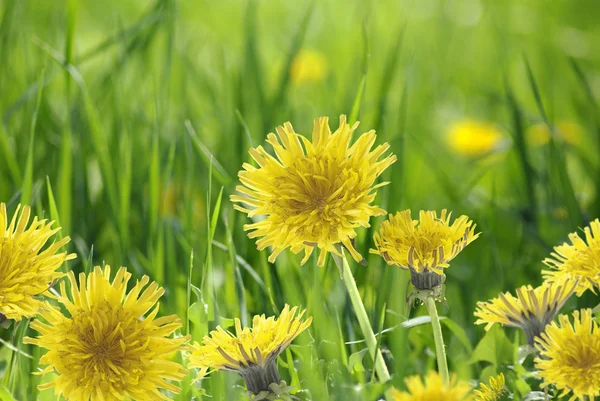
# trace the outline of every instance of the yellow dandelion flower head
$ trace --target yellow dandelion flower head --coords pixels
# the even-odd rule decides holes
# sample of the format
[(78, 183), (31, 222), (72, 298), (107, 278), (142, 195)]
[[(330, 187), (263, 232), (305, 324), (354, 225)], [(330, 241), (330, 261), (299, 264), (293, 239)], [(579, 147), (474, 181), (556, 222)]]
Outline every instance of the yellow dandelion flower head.
[(252, 328), (242, 327), (239, 319), (235, 319), (235, 335), (219, 327), (203, 338), (201, 345), (196, 343), (192, 345), (193, 350), (189, 356), (190, 367), (199, 369), (199, 377), (205, 376), (209, 371), (228, 370), (243, 373), (256, 367), (264, 368), (275, 361), (278, 355), (286, 349), (294, 339), (310, 326), (312, 318), (302, 320), (305, 310), (299, 312), (298, 306), (290, 309), (289, 305), (286, 305), (278, 318), (272, 316), (268, 318), (263, 315), (255, 315), (252, 322)]
[[(581, 143), (583, 138), (583, 130), (581, 126), (574, 122), (565, 120), (557, 123), (554, 128), (555, 130), (556, 138), (570, 145), (577, 145)], [(526, 138), (528, 145), (536, 147), (546, 145), (550, 140), (552, 133), (546, 123), (538, 123), (529, 127), (526, 133)]]
[(430, 371), (423, 382), (419, 376), (412, 376), (405, 379), (406, 386), (408, 391), (406, 392), (393, 389), (393, 401), (462, 401), (470, 399), (469, 394), (471, 388), (467, 383), (460, 381), (454, 376), (449, 383), (445, 383), (440, 375), (436, 372)]
[(37, 338), (25, 338), (25, 342), (36, 345), (47, 350), (40, 360), (40, 365), (47, 365), (42, 374), (54, 372), (58, 375), (51, 381), (38, 387), (42, 389), (55, 388), (55, 393), (71, 401), (120, 401), (127, 397), (140, 401), (170, 400), (160, 389), (178, 393), (180, 388), (171, 381), (181, 381), (188, 372), (178, 363), (171, 360), (171, 354), (182, 350), (188, 339), (184, 337), (169, 338), (182, 324), (176, 315), (158, 317), (159, 306), (157, 302), (165, 291), (154, 282), (150, 283), (146, 275), (127, 293), (127, 285), (132, 275), (123, 266), (110, 282), (110, 265), (103, 269), (96, 267), (87, 277), (83, 272), (79, 276), (79, 285), (72, 271), (68, 274), (71, 290), (67, 291), (65, 281), (61, 282), (61, 294), (57, 299), (68, 312), (68, 316), (52, 306), (40, 314), (46, 321), (36, 320), (30, 326), (40, 334)]
[(595, 293), (595, 287), (600, 286), (600, 220), (596, 219), (587, 227), (583, 231), (585, 236), (585, 240), (580, 237), (578, 233), (573, 233), (569, 234), (570, 243), (564, 243), (556, 247), (550, 257), (545, 259), (544, 263), (553, 269), (541, 271), (545, 279), (550, 282), (559, 281), (567, 279), (579, 279), (576, 291), (577, 296), (581, 296), (586, 290), (590, 290)]
[(527, 285), (516, 289), (517, 298), (508, 292), (500, 293), (498, 297), (488, 302), (478, 302), (475, 315), (479, 318), (475, 324), (486, 324), (487, 331), (496, 323), (506, 326), (520, 328), (525, 332), (528, 344), (533, 345), (535, 338), (539, 336), (553, 319), (575, 290), (577, 282), (570, 281), (561, 283), (544, 284), (536, 288)]
[(498, 149), (503, 141), (503, 136), (496, 126), (487, 122), (476, 121), (468, 119), (456, 123), (451, 125), (447, 138), (450, 149), (459, 155), (469, 157), (475, 157), (484, 155)]
[(559, 316), (559, 323), (555, 322), (551, 323), (546, 330), (536, 342), (536, 347), (539, 352), (539, 357), (535, 359), (535, 365), (538, 370), (537, 374), (543, 381), (543, 388), (554, 384), (562, 393), (562, 397), (572, 392), (570, 401), (577, 400), (594, 399), (600, 395), (600, 327), (593, 317), (590, 309), (573, 312), (574, 321), (572, 325), (568, 316), (563, 315)]
[(327, 76), (328, 70), (328, 63), (324, 54), (320, 52), (311, 50), (300, 50), (293, 60), (290, 69), (290, 76), (291, 80), (294, 85), (299, 85), (303, 83), (313, 83), (321, 81)]
[(383, 257), (388, 264), (395, 265), (418, 273), (432, 271), (441, 275), (444, 268), (449, 267), (449, 262), (469, 244), (478, 237), (479, 233), (475, 234), (476, 227), (468, 217), (464, 215), (451, 222), (451, 214), (445, 208), (439, 215), (434, 211), (420, 211), (418, 220), (412, 219), (410, 210), (405, 210), (389, 216), (389, 219), (381, 224), (380, 231), (374, 235), (375, 249), (371, 249), (371, 253), (377, 254)]
[(8, 216), (5, 202), (0, 204), (0, 313), (6, 318), (19, 321), (23, 318), (31, 318), (35, 316), (43, 305), (43, 301), (38, 297), (47, 291), (54, 281), (65, 274), (57, 271), (65, 261), (75, 258), (75, 254), (68, 254), (66, 252), (56, 253), (70, 241), (69, 236), (54, 242), (50, 245), (46, 245), (61, 229), (52, 227), (53, 223), (46, 220), (39, 220), (37, 215), (29, 225), (31, 210), (29, 206), (18, 206), (11, 220)]
[(487, 385), (484, 383), (480, 383), (480, 387), (479, 390), (474, 390), (475, 401), (501, 401), (508, 394), (508, 390), (505, 384), (505, 378), (502, 373), (495, 377), (490, 377), (489, 382)]
[(336, 246), (344, 245), (358, 262), (363, 259), (351, 243), (356, 236), (355, 228), (368, 227), (370, 217), (386, 214), (384, 210), (371, 204), (376, 197), (376, 189), (387, 183), (374, 184), (381, 173), (396, 160), (395, 156), (389, 155), (379, 160), (389, 148), (387, 142), (372, 149), (376, 139), (374, 130), (363, 134), (350, 146), (351, 137), (358, 124), (350, 126), (342, 114), (338, 130), (331, 133), (326, 116), (314, 121), (312, 141), (295, 132), (291, 124), (287, 123), (277, 128), (277, 136), (271, 133), (266, 140), (274, 148), (275, 156), (271, 155), (261, 146), (249, 150), (258, 167), (245, 163), (239, 177), (242, 184), (236, 190), (242, 195), (232, 195), (231, 200), (248, 206), (234, 205), (236, 209), (248, 214), (250, 218), (261, 216), (266, 218), (245, 226), (250, 238), (257, 238), (257, 249), (273, 248), (268, 261), (273, 262), (282, 251), (289, 247), (293, 253), (305, 252), (302, 264), (307, 261), (315, 247), (320, 249), (318, 264), (323, 267), (327, 252), (342, 255)]

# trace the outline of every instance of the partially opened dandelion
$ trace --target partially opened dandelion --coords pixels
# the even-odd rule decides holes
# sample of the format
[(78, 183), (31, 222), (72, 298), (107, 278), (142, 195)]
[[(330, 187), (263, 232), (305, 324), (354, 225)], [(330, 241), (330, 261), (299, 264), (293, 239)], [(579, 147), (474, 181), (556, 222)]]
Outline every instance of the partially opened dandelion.
[(412, 219), (410, 210), (405, 210), (389, 216), (389, 220), (382, 223), (379, 232), (374, 235), (375, 248), (370, 252), (379, 255), (389, 264), (410, 270), (411, 276), (411, 281), (417, 290), (426, 291), (430, 290), (435, 291), (443, 284), (444, 277), (444, 269), (449, 268), (449, 262), (457, 256), (464, 248), (478, 237), (479, 233), (475, 233), (475, 225), (465, 214), (451, 222), (451, 214), (444, 209), (439, 215), (434, 211), (420, 211), (418, 220)]
[(172, 354), (183, 350), (188, 339), (184, 337), (169, 338), (182, 324), (176, 315), (158, 317), (159, 306), (157, 302), (165, 291), (154, 282), (150, 283), (146, 275), (127, 293), (127, 285), (132, 275), (123, 266), (110, 282), (111, 270), (107, 265), (104, 269), (97, 267), (87, 276), (81, 272), (78, 284), (74, 274), (69, 271), (70, 292), (66, 288), (65, 281), (61, 282), (61, 295), (57, 298), (69, 315), (65, 315), (58, 309), (50, 306), (41, 313), (42, 320), (35, 320), (30, 327), (40, 333), (37, 338), (25, 338), (24, 342), (36, 345), (47, 350), (40, 360), (40, 365), (47, 365), (42, 374), (55, 373), (51, 381), (39, 386), (40, 390), (55, 387), (55, 394), (71, 401), (119, 401), (126, 399), (141, 401), (171, 400), (162, 390), (179, 393), (181, 388), (172, 382), (182, 380), (188, 373), (180, 364), (172, 360)]
[(419, 220), (412, 220), (410, 210), (405, 210), (389, 216), (389, 220), (382, 223), (379, 232), (374, 235), (376, 249), (372, 249), (371, 253), (380, 255), (388, 264), (397, 266), (410, 271), (412, 283), (415, 289), (411, 297), (418, 298), (424, 302), (431, 318), (435, 342), (438, 365), (441, 375), (445, 380), (449, 379), (448, 369), (441, 329), (436, 307), (435, 301), (443, 298), (444, 269), (449, 268), (449, 262), (461, 252), (464, 248), (478, 237), (479, 233), (475, 234), (475, 224), (465, 215), (461, 216), (452, 222), (450, 213), (443, 209), (439, 217), (435, 211), (420, 211)]
[(238, 372), (244, 379), (248, 390), (252, 395), (263, 395), (284, 390), (286, 385), (281, 379), (277, 366), (277, 358), (292, 342), (299, 335), (310, 326), (313, 318), (301, 319), (306, 311), (299, 311), (298, 307), (291, 308), (286, 304), (278, 318), (272, 316), (268, 318), (258, 315), (253, 318), (252, 327), (242, 327), (239, 319), (235, 320), (235, 334), (218, 327), (202, 340), (202, 344), (192, 344), (193, 350), (189, 356), (189, 367), (198, 369), (198, 377), (201, 378), (214, 371), (225, 370)]
[(590, 309), (573, 312), (573, 323), (571, 323), (568, 316), (564, 315), (559, 316), (559, 323), (554, 322), (550, 324), (544, 333), (536, 341), (536, 347), (540, 356), (534, 360), (538, 377), (543, 380), (542, 387), (554, 386), (562, 392), (561, 397), (570, 395), (569, 400), (593, 400), (600, 395), (600, 327), (594, 318)]
[(577, 232), (569, 234), (570, 243), (565, 243), (555, 247), (551, 257), (545, 259), (544, 263), (552, 269), (541, 272), (547, 282), (551, 282), (562, 281), (566, 279), (578, 280), (578, 284), (575, 290), (576, 294), (580, 296), (587, 290), (594, 292), (596, 287), (600, 287), (600, 219), (593, 220), (589, 227), (585, 227), (583, 231), (586, 240), (583, 240)]
[(488, 384), (480, 383), (480, 386), (478, 390), (474, 390), (474, 401), (507, 401), (512, 399), (510, 392), (506, 386), (505, 382), (505, 378), (502, 373), (499, 375), (494, 377), (490, 377)]
[(53, 223), (46, 220), (39, 220), (37, 215), (29, 225), (31, 210), (29, 206), (18, 206), (12, 218), (8, 217), (6, 204), (0, 202), (0, 320), (11, 319), (18, 321), (24, 318), (33, 318), (44, 305), (40, 296), (46, 292), (54, 282), (65, 274), (58, 270), (65, 261), (76, 258), (74, 254), (58, 251), (70, 242), (69, 236), (59, 240), (45, 246), (61, 229), (52, 227)]
[(540, 336), (544, 329), (555, 317), (577, 287), (577, 281), (568, 281), (561, 283), (546, 283), (536, 288), (527, 285), (516, 289), (517, 298), (509, 293), (500, 293), (498, 297), (488, 302), (478, 302), (475, 315), (479, 318), (475, 324), (486, 324), (487, 331), (496, 323), (506, 326), (520, 328), (524, 331), (528, 344), (533, 347), (535, 338)]
[(412, 376), (405, 379), (407, 391), (394, 390), (392, 401), (467, 401), (471, 388), (467, 383), (459, 380), (454, 376), (448, 381), (434, 371), (430, 371), (423, 381), (420, 376)]
[(297, 133), (289, 122), (277, 128), (277, 135), (270, 133), (266, 141), (274, 148), (275, 156), (271, 155), (261, 146), (249, 150), (258, 167), (245, 163), (238, 175), (243, 186), (237, 186), (238, 195), (231, 196), (232, 201), (246, 206), (234, 205), (236, 209), (248, 214), (249, 218), (265, 217), (245, 226), (250, 238), (258, 238), (257, 245), (259, 250), (270, 247), (272, 251), (268, 261), (273, 262), (281, 252), (288, 248), (295, 253), (304, 252), (303, 265), (316, 247), (320, 250), (318, 264), (323, 267), (327, 253), (341, 254), (338, 245), (343, 245), (358, 262), (363, 259), (354, 247), (353, 240), (357, 234), (355, 230), (360, 227), (369, 227), (369, 217), (386, 214), (384, 210), (372, 204), (376, 195), (376, 189), (386, 183), (374, 184), (382, 172), (396, 160), (396, 156), (388, 155), (380, 159), (389, 149), (387, 142), (372, 149), (376, 139), (374, 130), (363, 134), (351, 145), (351, 138), (359, 123), (350, 126), (342, 114), (338, 130), (332, 133), (325, 116), (314, 121), (312, 141)]

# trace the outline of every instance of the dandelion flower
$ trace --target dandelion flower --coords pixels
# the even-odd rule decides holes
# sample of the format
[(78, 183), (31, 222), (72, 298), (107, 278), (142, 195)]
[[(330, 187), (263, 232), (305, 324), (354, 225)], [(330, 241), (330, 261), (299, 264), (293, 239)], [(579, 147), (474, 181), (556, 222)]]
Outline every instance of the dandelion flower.
[(251, 238), (257, 238), (257, 249), (273, 248), (268, 261), (273, 262), (282, 251), (289, 247), (294, 254), (304, 250), (303, 264), (307, 261), (315, 247), (320, 249), (318, 265), (323, 266), (328, 252), (341, 256), (338, 246), (343, 245), (358, 262), (363, 259), (353, 246), (357, 227), (369, 227), (369, 217), (386, 214), (384, 210), (371, 204), (376, 197), (376, 189), (387, 183), (373, 184), (383, 171), (396, 160), (395, 156), (389, 155), (380, 160), (390, 147), (387, 143), (378, 146), (372, 151), (376, 136), (373, 130), (363, 134), (350, 146), (351, 137), (358, 124), (350, 126), (342, 114), (339, 128), (332, 134), (329, 128), (327, 117), (315, 119), (311, 141), (295, 132), (291, 124), (287, 123), (277, 128), (278, 137), (271, 133), (266, 140), (274, 148), (275, 156), (271, 155), (261, 146), (250, 150), (250, 154), (259, 166), (258, 168), (245, 163), (239, 177), (243, 186), (238, 186), (237, 191), (242, 195), (232, 195), (231, 200), (248, 206), (234, 205), (236, 209), (245, 213), (251, 218), (261, 216), (266, 218), (244, 226)]
[(541, 273), (548, 282), (560, 281), (566, 279), (579, 279), (576, 291), (577, 296), (581, 296), (588, 289), (595, 292), (594, 287), (600, 286), (600, 220), (596, 218), (590, 225), (583, 230), (585, 235), (585, 241), (576, 233), (568, 234), (572, 244), (565, 243), (562, 245), (555, 247), (551, 257), (544, 260), (545, 264), (553, 269), (551, 270), (545, 270)]
[(487, 154), (499, 148), (503, 139), (501, 132), (492, 124), (485, 122), (470, 120), (464, 120), (452, 125), (449, 131), (448, 139), (449, 148), (459, 155), (469, 157), (475, 157)]
[(504, 399), (508, 399), (509, 393), (508, 389), (505, 385), (505, 378), (502, 373), (495, 377), (491, 377), (488, 384), (480, 383), (480, 389), (474, 391), (475, 401), (503, 401)]
[(440, 375), (434, 371), (430, 371), (423, 382), (419, 376), (412, 376), (405, 379), (408, 392), (403, 392), (393, 389), (393, 401), (461, 401), (470, 399), (468, 395), (470, 391), (470, 386), (464, 382), (460, 381), (453, 377), (449, 383), (445, 383)]
[(561, 397), (573, 392), (570, 401), (577, 400), (596, 399), (600, 394), (600, 328), (598, 324), (593, 318), (591, 309), (573, 312), (574, 324), (570, 323), (569, 317), (564, 315), (559, 316), (559, 323), (553, 322), (537, 340), (536, 347), (539, 352), (539, 356), (535, 361), (535, 365), (538, 370), (538, 375), (543, 381), (542, 387), (554, 385), (562, 392)]
[(294, 85), (299, 85), (305, 83), (315, 83), (321, 81), (326, 77), (328, 70), (328, 65), (327, 60), (323, 54), (317, 51), (305, 50), (301, 50), (294, 58), (290, 67), (290, 74), (291, 80)]
[(87, 277), (83, 272), (79, 276), (79, 285), (72, 271), (68, 274), (71, 290), (68, 296), (65, 283), (61, 282), (61, 294), (57, 299), (68, 311), (67, 317), (58, 309), (51, 307), (41, 313), (46, 322), (35, 320), (30, 326), (40, 334), (38, 338), (25, 338), (25, 342), (49, 350), (40, 359), (40, 365), (47, 365), (42, 374), (56, 372), (56, 377), (51, 381), (38, 387), (42, 389), (55, 388), (55, 394), (71, 401), (120, 401), (127, 398), (141, 401), (170, 400), (160, 389), (178, 393), (180, 388), (170, 381), (181, 381), (188, 372), (179, 364), (171, 360), (171, 354), (181, 350), (187, 341), (187, 337), (169, 338), (182, 324), (176, 315), (157, 317), (159, 306), (157, 302), (165, 291), (154, 282), (148, 285), (149, 279), (146, 275), (127, 293), (127, 285), (132, 275), (122, 266), (111, 283), (110, 278), (111, 267), (107, 266), (103, 270), (98, 266)]
[(54, 222), (48, 222), (35, 217), (28, 227), (31, 211), (29, 206), (25, 206), (21, 209), (20, 204), (11, 220), (7, 215), (6, 204), (0, 202), (0, 317), (3, 321), (6, 318), (19, 321), (23, 318), (33, 318), (44, 304), (39, 296), (46, 292), (56, 279), (62, 277), (64, 273), (57, 271), (65, 261), (75, 258), (75, 254), (68, 254), (66, 252), (56, 253), (64, 246), (71, 240), (66, 237), (45, 247), (45, 244), (59, 232), (61, 228), (51, 228)]
[[(583, 135), (583, 129), (577, 123), (569, 121), (561, 121), (556, 124), (555, 129), (556, 138), (570, 145), (577, 145), (581, 143)], [(531, 126), (526, 133), (526, 140), (530, 146), (542, 146), (548, 143), (552, 134), (546, 123), (539, 123)]]
[(189, 367), (199, 369), (199, 379), (213, 371), (225, 370), (238, 372), (245, 380), (248, 390), (255, 395), (263, 391), (269, 391), (270, 384), (279, 384), (281, 380), (277, 368), (276, 359), (291, 343), (297, 336), (310, 326), (312, 318), (301, 321), (305, 311), (299, 312), (297, 307), (290, 308), (287, 304), (278, 318), (272, 317), (267, 318), (263, 315), (253, 317), (252, 328), (246, 327), (242, 328), (239, 319), (235, 320), (235, 334), (229, 332), (220, 327), (203, 338), (202, 344), (193, 344), (193, 350), (189, 357)]
[(478, 237), (479, 233), (475, 234), (475, 224), (464, 215), (451, 222), (451, 214), (444, 209), (438, 218), (436, 211), (420, 211), (419, 220), (412, 220), (410, 210), (405, 210), (389, 216), (389, 220), (382, 222), (379, 233), (374, 234), (375, 249), (371, 249), (371, 253), (377, 254), (384, 258), (388, 264), (410, 270), (413, 284), (417, 289), (428, 290), (443, 283), (443, 269), (449, 267), (449, 262), (470, 243)]
[(534, 339), (540, 335), (548, 324), (552, 321), (562, 307), (573, 293), (578, 282), (564, 282), (566, 283), (544, 284), (534, 289), (529, 285), (520, 287), (516, 290), (517, 298), (509, 293), (500, 293), (498, 297), (488, 302), (478, 302), (475, 314), (479, 319), (475, 324), (486, 324), (487, 331), (496, 323), (506, 326), (520, 328), (525, 332), (528, 344), (534, 346)]

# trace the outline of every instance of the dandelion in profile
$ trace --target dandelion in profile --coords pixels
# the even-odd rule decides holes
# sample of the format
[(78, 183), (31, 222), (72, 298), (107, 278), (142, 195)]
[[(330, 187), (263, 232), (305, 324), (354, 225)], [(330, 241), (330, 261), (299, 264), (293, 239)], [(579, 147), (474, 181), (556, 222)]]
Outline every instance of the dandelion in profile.
[(431, 290), (443, 283), (444, 269), (449, 267), (449, 262), (461, 252), (464, 248), (478, 237), (479, 233), (475, 234), (476, 227), (468, 217), (464, 215), (451, 222), (451, 214), (444, 209), (438, 217), (436, 211), (420, 211), (418, 220), (412, 220), (410, 210), (405, 210), (389, 216), (389, 220), (382, 223), (379, 232), (374, 235), (375, 249), (371, 249), (371, 253), (378, 254), (389, 264), (410, 270), (413, 285), (420, 290)]
[(478, 302), (475, 314), (479, 319), (475, 324), (486, 324), (487, 331), (496, 323), (506, 326), (520, 328), (524, 331), (528, 344), (533, 347), (535, 338), (540, 336), (544, 329), (554, 318), (575, 290), (578, 282), (563, 282), (565, 283), (544, 284), (534, 289), (529, 285), (520, 287), (516, 290), (517, 298), (509, 293), (500, 293), (498, 297), (488, 302)]
[(110, 267), (106, 266), (103, 270), (98, 266), (87, 277), (83, 272), (79, 276), (79, 284), (71, 271), (68, 275), (71, 289), (68, 294), (65, 283), (61, 282), (61, 294), (57, 299), (67, 311), (68, 316), (52, 306), (40, 313), (45, 321), (35, 320), (30, 327), (40, 333), (38, 338), (25, 338), (24, 342), (36, 345), (47, 350), (40, 360), (40, 365), (47, 365), (42, 374), (57, 373), (50, 382), (40, 385), (40, 389), (55, 388), (55, 394), (71, 401), (120, 401), (127, 398), (142, 401), (170, 400), (160, 389), (178, 393), (180, 388), (171, 381), (181, 381), (188, 373), (181, 365), (171, 360), (171, 354), (182, 350), (188, 339), (184, 337), (169, 338), (182, 324), (176, 315), (158, 317), (159, 306), (157, 302), (165, 291), (154, 282), (150, 283), (146, 275), (127, 293), (127, 285), (132, 275), (123, 266), (110, 282)]
[(470, 385), (453, 377), (447, 384), (437, 372), (430, 371), (423, 382), (419, 376), (412, 376), (405, 379), (405, 383), (408, 391), (404, 392), (397, 390), (393, 391), (393, 401), (461, 401), (469, 399)]
[(562, 392), (561, 398), (571, 393), (570, 401), (577, 400), (592, 400), (600, 395), (600, 327), (593, 317), (591, 309), (573, 312), (573, 325), (567, 316), (563, 315), (559, 316), (559, 323), (554, 322), (550, 324), (546, 330), (536, 342), (536, 347), (539, 353), (539, 357), (535, 359), (535, 366), (539, 377), (543, 380), (542, 386), (546, 388), (553, 385)]
[(467, 157), (476, 157), (485, 155), (495, 150), (499, 149), (503, 141), (503, 136), (496, 126), (490, 123), (471, 120), (464, 120), (456, 123), (451, 126), (447, 138), (450, 149), (459, 155)]
[(291, 124), (287, 123), (277, 128), (277, 136), (271, 133), (266, 140), (274, 148), (275, 156), (270, 155), (262, 146), (250, 149), (250, 154), (257, 163), (258, 167), (245, 163), (238, 176), (243, 185), (237, 187), (238, 195), (232, 195), (231, 201), (245, 205), (234, 205), (236, 209), (245, 213), (251, 218), (262, 216), (265, 218), (244, 226), (251, 238), (258, 238), (257, 245), (259, 250), (269, 247), (273, 250), (268, 260), (273, 263), (281, 252), (288, 248), (295, 253), (304, 252), (303, 265), (316, 247), (320, 250), (318, 265), (323, 266), (328, 252), (341, 256), (338, 246), (343, 245), (358, 262), (363, 259), (354, 247), (353, 242), (358, 227), (368, 227), (370, 217), (386, 214), (384, 210), (371, 204), (376, 197), (376, 189), (386, 183), (374, 184), (381, 173), (397, 159), (392, 155), (384, 156), (390, 146), (386, 143), (373, 148), (376, 138), (374, 130), (363, 134), (351, 145), (351, 137), (359, 123), (350, 126), (342, 114), (338, 130), (331, 133), (326, 116), (315, 120), (311, 141), (295, 132)]
[(590, 225), (583, 230), (585, 238), (585, 241), (576, 233), (569, 234), (570, 244), (566, 243), (555, 247), (551, 257), (545, 259), (544, 263), (552, 269), (550, 270), (544, 270), (542, 273), (546, 281), (551, 282), (562, 281), (566, 279), (578, 280), (578, 285), (575, 290), (577, 295), (580, 296), (587, 290), (595, 291), (595, 287), (600, 287), (600, 220), (596, 218)]
[(285, 389), (285, 383), (281, 380), (277, 367), (277, 358), (292, 342), (299, 335), (311, 325), (312, 317), (302, 321), (305, 311), (298, 312), (298, 307), (290, 308), (287, 304), (278, 318), (261, 316), (254, 316), (252, 324), (252, 328), (242, 327), (239, 318), (235, 320), (236, 334), (228, 332), (219, 326), (202, 340), (202, 344), (192, 344), (193, 350), (189, 356), (189, 367), (199, 369), (198, 377), (201, 378), (213, 371), (223, 370), (234, 371), (238, 373), (244, 378), (248, 391), (253, 395), (264, 395)]
[(295, 85), (299, 85), (305, 83), (314, 83), (319, 82), (327, 76), (328, 70), (328, 65), (326, 57), (320, 52), (309, 50), (300, 50), (293, 60), (290, 69), (290, 74), (291, 82)]
[(44, 294), (55, 281), (65, 274), (57, 271), (65, 261), (75, 258), (75, 255), (64, 252), (56, 253), (64, 246), (71, 240), (67, 237), (45, 246), (61, 229), (52, 227), (53, 223), (33, 217), (33, 221), (29, 224), (31, 210), (29, 206), (18, 207), (11, 220), (7, 214), (6, 204), (0, 202), (0, 320), (9, 319), (19, 321), (23, 318), (33, 318), (44, 305), (39, 295)]
[(480, 383), (480, 387), (478, 390), (474, 390), (474, 401), (507, 401), (511, 399), (509, 391), (505, 384), (505, 378), (502, 373), (495, 377), (490, 377), (488, 384)]

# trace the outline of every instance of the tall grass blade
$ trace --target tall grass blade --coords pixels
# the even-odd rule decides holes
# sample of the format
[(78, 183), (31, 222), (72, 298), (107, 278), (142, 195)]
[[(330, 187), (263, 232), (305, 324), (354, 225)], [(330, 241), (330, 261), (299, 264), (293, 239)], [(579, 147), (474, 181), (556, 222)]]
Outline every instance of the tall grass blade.
[[(24, 176), (22, 186), (21, 202), (24, 204), (30, 204), (32, 200), (33, 176), (34, 152), (35, 135), (38, 117), (42, 99), (43, 87), (44, 86), (40, 85), (37, 94), (36, 101), (31, 123), (30, 130), (28, 150)], [(44, 81), (46, 66), (44, 66), (40, 74), (39, 79), (40, 84)]]

